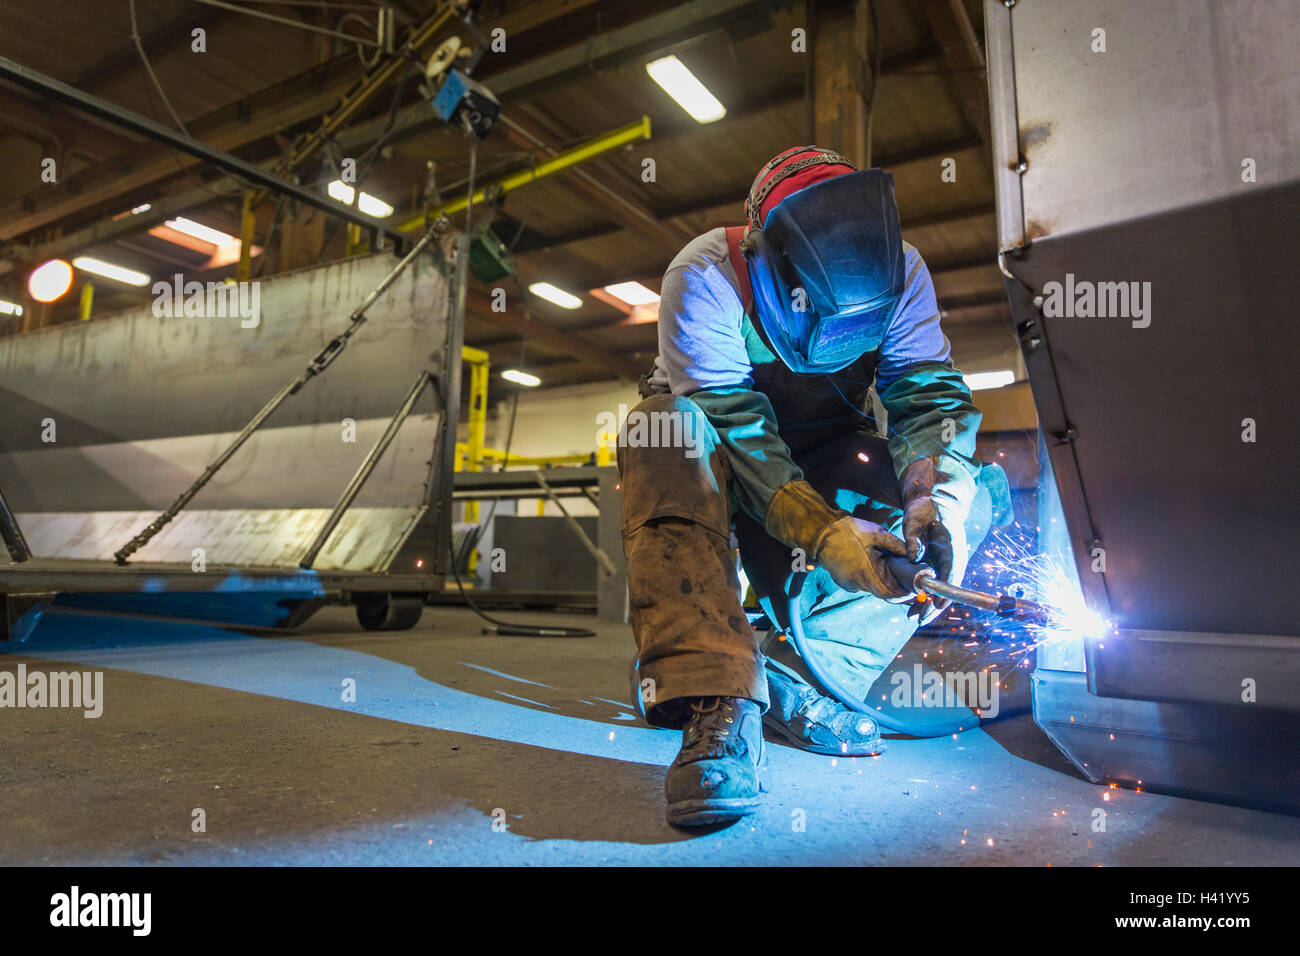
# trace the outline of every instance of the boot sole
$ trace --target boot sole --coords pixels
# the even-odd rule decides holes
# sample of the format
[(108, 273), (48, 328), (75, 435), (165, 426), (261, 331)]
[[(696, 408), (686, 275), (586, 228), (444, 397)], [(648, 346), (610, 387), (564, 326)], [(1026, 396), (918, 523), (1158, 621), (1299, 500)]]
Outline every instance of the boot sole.
[(736, 821), (757, 811), (761, 805), (761, 797), (747, 798), (703, 799), (683, 801), (667, 806), (666, 818), (669, 823), (680, 826), (703, 826)]
[(883, 740), (879, 740), (866, 750), (844, 750), (837, 746), (832, 749), (828, 749), (819, 745), (813, 744), (794, 735), (781, 723), (774, 721), (769, 721), (765, 715), (763, 722), (764, 729), (774, 735), (780, 742), (805, 751), (821, 755), (840, 757), (874, 756), (883, 753), (886, 748)]

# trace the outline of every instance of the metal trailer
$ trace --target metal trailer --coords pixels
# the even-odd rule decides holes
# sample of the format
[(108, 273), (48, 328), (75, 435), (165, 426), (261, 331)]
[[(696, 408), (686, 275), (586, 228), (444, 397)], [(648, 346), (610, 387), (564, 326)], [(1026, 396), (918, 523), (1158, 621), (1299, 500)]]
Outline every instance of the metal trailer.
[(468, 258), (465, 235), (446, 242), (448, 257), (430, 255), (422, 240), (401, 262), (382, 252), (281, 275), (259, 282), (260, 316), (256, 326), (236, 315), (216, 315), (185, 293), (168, 316), (158, 304), (0, 340), (0, 375), (7, 413), (0, 421), (0, 484), (6, 495), (4, 528), (14, 563), (0, 567), (5, 636), (23, 640), (55, 594), (62, 604), (264, 625), (295, 626), (328, 600), (351, 599), (368, 629), (412, 627), (428, 594), (442, 590), (450, 551), (452, 471), (460, 397), (460, 356)]
[[(189, 312), (163, 319), (150, 309), (90, 325), (53, 329), (28, 340), (0, 341), (1, 388), (11, 413), (0, 421), (0, 494), (0, 537), (14, 564), (0, 569), (0, 637), (24, 639), (56, 593), (64, 604), (198, 616), (237, 623), (295, 626), (327, 600), (351, 596), (364, 627), (398, 629), (415, 625), (424, 599), (442, 589), (452, 541), (451, 504), (467, 278), (474, 236), (443, 240), (446, 216), (470, 204), (468, 195), (392, 227), (280, 175), (298, 165), (390, 77), (402, 58), (382, 60), (286, 162), (270, 171), (6, 58), (0, 57), (0, 79), (178, 149), (255, 186), (345, 220), (377, 250), (390, 243), (403, 262), (377, 255), (276, 277), (260, 284), (271, 298), (272, 331), (240, 334)], [(473, 201), (522, 186), (651, 134), (646, 117), (476, 190)], [(334, 372), (315, 403), (291, 400), (335, 360), (364, 321), (370, 324), (349, 372)], [(322, 454), (345, 419), (374, 444), (346, 479), (353, 458)], [(445, 3), (410, 32), (408, 47), (419, 48), (444, 24), (455, 6)], [(273, 393), (276, 376), (291, 375), (315, 336), (325, 344), (301, 373)], [(435, 239), (444, 267), (438, 276), (412, 265)], [(390, 419), (395, 373), (415, 377)], [(435, 397), (434, 411), (410, 418), (427, 390)], [(72, 237), (103, 239), (107, 233), (97, 227)], [(246, 244), (252, 221), (246, 192), (244, 223)], [(36, 439), (48, 422), (61, 437)], [(249, 264), (246, 246), (237, 276), (245, 277)], [(614, 615), (617, 602), (602, 598), (601, 607)], [(427, 234), (415, 243), (405, 234), (418, 228)], [(602, 551), (603, 578), (615, 575)], [(259, 410), (257, 388), (272, 396)], [(346, 306), (361, 301), (345, 327)], [(164, 205), (183, 209), (188, 194)]]
[(1062, 553), (1072, 554), (1083, 593), (1119, 630), (1074, 649), (1041, 654), (1034, 680), (1034, 718), (1076, 765), (1093, 780), (1296, 813), (1300, 810), (1300, 745), (1294, 728), (1300, 707), (1300, 550), (1290, 490), (1299, 465), (1300, 407), (1294, 396), (1300, 341), (1296, 224), (1300, 219), (1300, 72), (1294, 68), (1300, 28), (1292, 0), (985, 0), (1000, 257), (1044, 439), (1043, 528), (1062, 515)]

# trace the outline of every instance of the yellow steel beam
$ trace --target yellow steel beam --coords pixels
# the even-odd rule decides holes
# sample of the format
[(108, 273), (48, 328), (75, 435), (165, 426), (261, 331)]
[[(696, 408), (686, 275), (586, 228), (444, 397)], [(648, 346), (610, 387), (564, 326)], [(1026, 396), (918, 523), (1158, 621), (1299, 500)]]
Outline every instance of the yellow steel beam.
[[(462, 349), (462, 360), (470, 366), (469, 399), (469, 413), (467, 425), (467, 442), (465, 446), (465, 470), (472, 472), (481, 471), (483, 467), (489, 382), (490, 358), (486, 351), (464, 345)], [(477, 523), (479, 516), (479, 501), (466, 501), (464, 505), (464, 521)], [(469, 568), (473, 570), (475, 556), (471, 554)]]
[(94, 290), (93, 283), (88, 281), (83, 284), (80, 295), (79, 308), (79, 319), (85, 321), (90, 319), (93, 303)]
[(348, 223), (346, 235), (345, 256), (350, 257), (363, 254), (369, 250), (368, 238), (362, 234), (361, 227), (355, 223)]
[[(583, 453), (537, 456), (526, 456), (510, 453), (509, 465), (530, 466), (539, 466), (565, 464), (586, 464), (591, 458), (591, 453)], [(484, 447), (481, 453), (482, 461), (488, 463), (501, 463), (506, 460), (504, 450)], [(468, 470), (462, 467), (462, 463), (469, 453), (469, 445), (465, 442), (458, 442), (456, 446), (457, 462), (456, 470)]]
[[(588, 462), (591, 457), (589, 453), (535, 456), (523, 456), (511, 452), (509, 459), (509, 465), (521, 465), (542, 466), (552, 464), (582, 464)], [(504, 451), (496, 449), (484, 448), (483, 457), (485, 461), (498, 463), (506, 461)]]
[[(542, 178), (565, 170), (583, 162), (630, 143), (651, 138), (651, 125), (649, 117), (643, 115), (638, 121), (595, 138), (572, 149), (560, 153), (545, 162), (509, 175), (477, 189), (472, 197), (475, 204), (484, 201), (489, 193), (498, 190), (505, 193)], [(410, 218), (399, 225), (399, 231), (409, 231), (425, 228), (427, 222), (444, 215), (451, 215), (468, 207), (468, 197), (462, 196), (438, 207)]]

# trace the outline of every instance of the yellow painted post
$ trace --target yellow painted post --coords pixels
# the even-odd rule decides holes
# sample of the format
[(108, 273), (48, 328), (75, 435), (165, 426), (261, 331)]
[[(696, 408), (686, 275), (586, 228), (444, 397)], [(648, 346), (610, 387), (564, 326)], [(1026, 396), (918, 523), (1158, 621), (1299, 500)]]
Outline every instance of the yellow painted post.
[(360, 225), (350, 222), (347, 227), (347, 237), (345, 249), (345, 256), (349, 257), (365, 253), (369, 250), (369, 240), (363, 238)]
[[(482, 471), (486, 438), (486, 423), (490, 368), (490, 358), (487, 352), (467, 346), (462, 348), (462, 359), (470, 368), (469, 417), (468, 415), (465, 471), (475, 472)], [(464, 521), (472, 523), (479, 521), (480, 506), (478, 501), (466, 501), (464, 508)], [(470, 553), (468, 570), (473, 573), (476, 563), (476, 553)]]
[(612, 460), (612, 448), (616, 443), (616, 434), (604, 429), (600, 434), (598, 438), (598, 446), (596, 452), (596, 462), (598, 466), (607, 466), (611, 464)]
[(94, 290), (93, 283), (88, 281), (83, 284), (80, 295), (79, 308), (79, 319), (85, 321), (90, 319), (92, 310)]
[(240, 256), (235, 275), (236, 281), (243, 282), (249, 280), (251, 273), (251, 252), (255, 235), (256, 218), (255, 214), (254, 195), (253, 191), (245, 191), (243, 195), (240, 223)]

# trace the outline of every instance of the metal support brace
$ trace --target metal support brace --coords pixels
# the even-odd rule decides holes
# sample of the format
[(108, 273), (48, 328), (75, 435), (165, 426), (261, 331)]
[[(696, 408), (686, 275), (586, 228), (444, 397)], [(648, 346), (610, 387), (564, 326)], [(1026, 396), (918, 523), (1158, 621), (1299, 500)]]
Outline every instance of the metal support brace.
[(536, 480), (550, 500), (555, 503), (571, 528), (600, 567), (602, 574), (607, 578), (613, 576), (617, 569), (607, 554), (593, 543), (581, 526), (570, 514), (545, 478), (540, 470), (534, 473)]
[[(103, 99), (89, 94), (5, 57), (0, 57), (0, 79), (15, 83), (44, 97), (65, 103), (81, 111), (108, 121), (116, 126), (144, 136), (213, 165), (248, 182), (294, 199), (299, 202), (391, 238), (397, 248), (404, 248), (407, 237), (376, 219), (344, 205), (317, 191), (300, 185), (231, 154), (214, 148), (192, 137)], [(405, 66), (405, 60), (394, 59), (398, 66)]]
[(13, 561), (18, 564), (31, 558), (31, 552), (15, 516), (11, 510), (1, 490), (0, 492), (0, 535)]
[(413, 409), (420, 395), (434, 377), (426, 370), (420, 373), (403, 402), (390, 421), (386, 429), (372, 447), (345, 488), (322, 528), (300, 561), (300, 568), (310, 569), (346, 510), (350, 506)]

